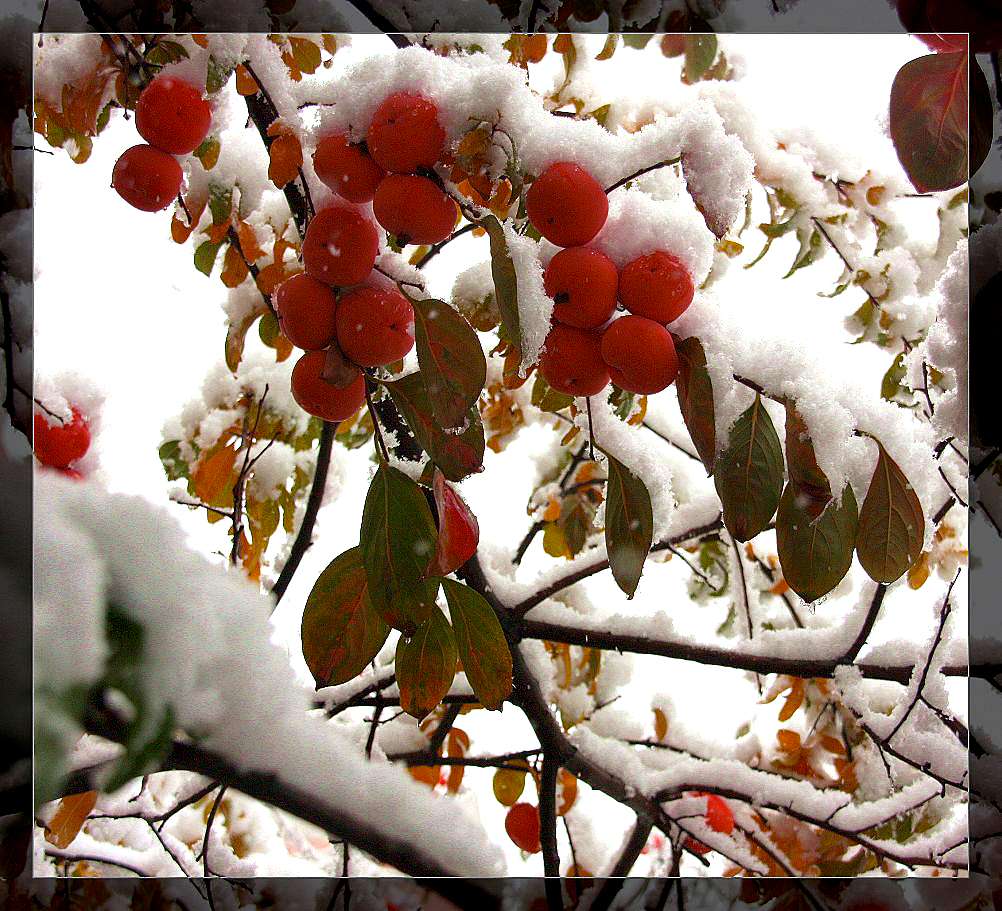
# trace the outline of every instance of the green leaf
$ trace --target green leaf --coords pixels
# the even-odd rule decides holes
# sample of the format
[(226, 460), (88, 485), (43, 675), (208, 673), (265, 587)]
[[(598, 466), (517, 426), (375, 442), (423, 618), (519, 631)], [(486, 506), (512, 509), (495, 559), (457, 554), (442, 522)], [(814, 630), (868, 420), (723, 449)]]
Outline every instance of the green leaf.
[(38, 681), (34, 692), (33, 764), (34, 805), (36, 809), (42, 804), (61, 796), (61, 787), (71, 768), (70, 757), (82, 731), (82, 723), (87, 704), (90, 687), (83, 685), (76, 685), (56, 694), (46, 683)]
[(560, 411), (570, 406), (574, 401), (573, 397), (552, 388), (537, 370), (531, 394), (531, 404), (541, 410), (551, 413)]
[(389, 633), (389, 628), (374, 608), (369, 597), (367, 578), (360, 547), (353, 547), (335, 558), (319, 576), (307, 600), (301, 626), (303, 655), (318, 687), (341, 684), (357, 676), (378, 653)]
[(789, 271), (783, 277), (788, 278), (800, 269), (810, 265), (815, 262), (823, 250), (822, 235), (815, 229), (809, 233), (804, 229), (798, 229), (797, 233), (801, 245), (797, 256)]
[(643, 568), (653, 542), (653, 516), (650, 495), (645, 485), (632, 471), (606, 452), (608, 460), (608, 478), (606, 495), (605, 536), (611, 571), (620, 589), (632, 598), (639, 583)]
[(679, 371), (676, 381), (678, 401), (687, 429), (708, 474), (712, 474), (716, 456), (715, 418), (712, 384), (707, 368), (705, 352), (699, 339), (694, 336), (680, 341), (676, 338), (676, 350), (679, 362)]
[(370, 485), (364, 505), (360, 531), (360, 544), (371, 604), (387, 623), (406, 634), (411, 634), (434, 612), (438, 581), (424, 580), (424, 572), (435, 549), (437, 534), (429, 506), (419, 486), (399, 470), (381, 463)]
[(816, 455), (806, 424), (793, 403), (788, 402), (786, 406), (786, 456), (790, 483), (795, 488), (795, 492), (806, 497), (810, 501), (806, 507), (812, 518), (817, 518), (832, 498), (831, 486), (827, 477), (817, 464)]
[(924, 518), (918, 497), (907, 478), (879, 441), (875, 440), (879, 449), (877, 464), (859, 514), (856, 548), (860, 563), (874, 581), (888, 583), (895, 581), (909, 569), (921, 555), (924, 538)]
[(625, 46), (635, 49), (644, 49), (654, 35), (648, 34), (623, 34), (622, 39)]
[(606, 122), (611, 108), (611, 104), (605, 104), (586, 114), (585, 117), (594, 120), (604, 127), (606, 127)]
[(845, 485), (840, 504), (830, 499), (816, 517), (813, 511), (817, 502), (790, 483), (786, 486), (778, 508), (776, 528), (778, 553), (785, 580), (796, 593), (807, 602), (815, 601), (830, 592), (844, 577), (851, 566), (858, 515), (856, 500), (850, 485)]
[(231, 219), (233, 205), (232, 188), (216, 184), (210, 184), (208, 203), (212, 218), (213, 225), (223, 224)]
[(492, 265), (492, 274), (495, 287), (495, 299), (499, 308), (502, 324), (506, 331), (507, 337), (520, 353), (522, 348), (522, 342), (518, 301), (517, 275), (501, 222), (492, 214), (488, 216), (480, 223), (489, 234)]
[(196, 268), (206, 276), (210, 276), (213, 270), (218, 253), (222, 244), (213, 242), (206, 240), (197, 247), (194, 254), (194, 263)]
[(907, 373), (904, 364), (905, 351), (901, 351), (895, 358), (891, 366), (884, 375), (881, 385), (881, 397), (886, 400), (894, 402), (903, 391), (902, 381)]
[(730, 430), (728, 447), (718, 456), (715, 467), (715, 485), (722, 504), (724, 524), (737, 541), (747, 541), (765, 529), (776, 510), (782, 492), (784, 477), (783, 453), (775, 428), (764, 406), (760, 395), (756, 394), (754, 402), (737, 420)]
[(440, 610), (434, 609), (424, 622), (419, 626), (409, 638), (401, 637), (397, 646), (395, 671), (400, 694), (400, 705), (405, 712), (420, 720), (427, 716), (441, 701), (448, 692), (455, 676), (458, 655), (456, 641), (451, 627)]
[(686, 81), (691, 83), (700, 80), (713, 64), (717, 54), (717, 37), (713, 34), (697, 34), (693, 35), (686, 35), (684, 40), (685, 54), (684, 73)]
[(173, 481), (190, 478), (189, 467), (180, 452), (180, 441), (173, 440), (164, 443), (159, 447), (158, 454), (168, 480)]
[(470, 587), (450, 579), (444, 579), (442, 584), (448, 604), (459, 657), (471, 686), (479, 701), (488, 709), (500, 710), (512, 687), (512, 659), (506, 639), (497, 617), (486, 599)]
[(233, 72), (235, 68), (235, 63), (222, 63), (210, 54), (207, 66), (206, 85), (206, 94), (215, 94), (225, 86)]
[(177, 62), (183, 59), (189, 59), (189, 53), (182, 45), (177, 42), (169, 40), (161, 40), (150, 50), (145, 55), (146, 61), (154, 65), (163, 66)]

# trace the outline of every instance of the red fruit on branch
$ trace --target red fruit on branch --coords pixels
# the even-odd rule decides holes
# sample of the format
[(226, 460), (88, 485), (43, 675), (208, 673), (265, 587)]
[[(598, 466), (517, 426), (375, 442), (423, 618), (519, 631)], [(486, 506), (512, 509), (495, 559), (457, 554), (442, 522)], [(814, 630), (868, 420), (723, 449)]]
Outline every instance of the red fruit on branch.
[(539, 369), (544, 378), (554, 389), (575, 396), (590, 396), (602, 391), (608, 383), (610, 378), (608, 369), (601, 355), (601, 336), (597, 332), (555, 323), (547, 336), (539, 365)]
[(333, 341), (336, 335), (335, 313), (336, 298), (330, 287), (303, 273), (297, 273), (282, 283), (274, 292), (274, 306), (282, 332), (293, 345), (306, 350), (319, 350), (327, 348)]
[(581, 246), (591, 241), (601, 229), (608, 215), (608, 200), (603, 188), (587, 171), (573, 163), (561, 162), (549, 166), (531, 185), (526, 195), (526, 210), (531, 223), (543, 237), (560, 247)]
[(356, 364), (367, 367), (383, 366), (402, 359), (414, 345), (414, 312), (411, 303), (395, 289), (362, 287), (348, 292), (339, 301), (335, 317), (338, 343), (345, 355)]
[(670, 323), (682, 315), (692, 302), (695, 290), (692, 278), (684, 264), (676, 257), (664, 251), (656, 251), (634, 259), (624, 267), (619, 276), (619, 299), (629, 312), (664, 324)]
[(586, 329), (594, 329), (604, 324), (612, 315), (616, 307), (618, 280), (618, 272), (614, 263), (600, 251), (584, 247), (573, 247), (559, 251), (549, 263), (544, 274), (544, 284), (546, 292), (554, 301), (553, 318), (564, 324)]
[(513, 843), (522, 850), (531, 854), (541, 852), (540, 829), (540, 818), (538, 808), (528, 803), (520, 802), (511, 807), (506, 816), (505, 823), (505, 829)]
[(308, 226), (302, 249), (305, 271), (312, 277), (329, 285), (344, 286), (358, 284), (366, 279), (372, 271), (379, 248), (378, 232), (372, 221), (353, 208), (334, 206), (322, 210), (315, 215)]
[(438, 120), (438, 109), (434, 103), (418, 94), (406, 92), (397, 92), (387, 97), (376, 110), (368, 129), (367, 142), (370, 153), (377, 163), (387, 171), (398, 173), (412, 173), (420, 167), (430, 168), (438, 161), (445, 146), (446, 134)]
[(335, 422), (345, 420), (353, 415), (365, 401), (365, 382), (363, 374), (359, 371), (351, 382), (342, 388), (322, 378), (327, 353), (323, 351), (309, 351), (300, 357), (293, 369), (291, 380), (291, 390), (296, 402), (307, 412), (326, 421)]
[(397, 174), (390, 174), (380, 182), (373, 200), (373, 212), (380, 225), (395, 236), (401, 247), (411, 243), (424, 244), (433, 244), (448, 238), (456, 224), (458, 210), (455, 202), (431, 180), (421, 176)]
[(476, 552), (479, 541), (479, 527), (476, 517), (462, 498), (447, 482), (441, 472), (436, 470), (433, 482), (433, 488), (439, 523), (439, 530), (436, 551), (428, 570), (428, 576), (447, 575), (466, 563)]
[(76, 406), (71, 406), (71, 418), (61, 423), (58, 418), (35, 412), (33, 424), (33, 445), (35, 456), (41, 464), (58, 469), (68, 470), (72, 463), (83, 457), (89, 449), (91, 437), (87, 420)]
[(612, 381), (621, 388), (639, 394), (653, 394), (666, 388), (676, 379), (679, 364), (672, 336), (664, 326), (643, 317), (628, 315), (615, 320), (606, 328), (601, 337), (601, 356), (608, 368)]
[(319, 179), (334, 192), (353, 203), (364, 203), (372, 200), (378, 186), (386, 172), (379, 166), (362, 146), (350, 144), (346, 135), (336, 134), (321, 138), (312, 157), (315, 170)]
[(113, 169), (112, 186), (124, 200), (137, 209), (150, 212), (163, 210), (177, 198), (184, 175), (179, 164), (173, 156), (149, 145), (141, 144), (129, 148), (119, 157)]
[(201, 91), (188, 82), (169, 75), (159, 75), (143, 90), (136, 104), (135, 121), (137, 131), (151, 145), (163, 151), (176, 155), (188, 154), (200, 145), (205, 138), (211, 126), (212, 110), (209, 102), (202, 97)]

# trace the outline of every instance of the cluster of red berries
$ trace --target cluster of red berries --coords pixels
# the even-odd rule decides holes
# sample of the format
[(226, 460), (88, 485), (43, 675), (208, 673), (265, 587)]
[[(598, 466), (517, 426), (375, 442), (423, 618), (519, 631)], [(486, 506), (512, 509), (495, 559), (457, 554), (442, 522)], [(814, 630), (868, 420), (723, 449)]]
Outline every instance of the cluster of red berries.
[[(665, 325), (678, 318), (693, 301), (694, 287), (691, 275), (678, 258), (662, 249), (637, 257), (620, 270), (602, 251), (586, 246), (600, 231), (609, 213), (606, 193), (590, 174), (576, 164), (563, 162), (550, 165), (531, 186), (525, 199), (528, 218), (541, 235), (562, 249), (552, 258), (544, 273), (545, 292), (554, 300), (552, 323), (538, 368), (551, 387), (571, 395), (588, 396), (600, 393), (611, 380), (623, 390), (650, 395), (669, 387), (678, 373), (678, 362), (673, 340)], [(612, 320), (618, 302), (630, 313)]]
[(52, 468), (68, 476), (79, 479), (82, 474), (73, 466), (89, 451), (91, 436), (88, 422), (77, 406), (71, 406), (71, 419), (62, 421), (54, 417), (50, 420), (48, 416), (38, 412), (34, 414), (33, 429), (33, 445), (35, 456), (42, 465)]
[(113, 169), (112, 186), (129, 204), (143, 211), (162, 211), (178, 197), (183, 177), (182, 168), (174, 156), (189, 154), (201, 144), (211, 127), (212, 117), (211, 106), (196, 87), (185, 81), (169, 75), (159, 75), (143, 90), (136, 105), (135, 120), (137, 130), (146, 143), (133, 146), (120, 155)]

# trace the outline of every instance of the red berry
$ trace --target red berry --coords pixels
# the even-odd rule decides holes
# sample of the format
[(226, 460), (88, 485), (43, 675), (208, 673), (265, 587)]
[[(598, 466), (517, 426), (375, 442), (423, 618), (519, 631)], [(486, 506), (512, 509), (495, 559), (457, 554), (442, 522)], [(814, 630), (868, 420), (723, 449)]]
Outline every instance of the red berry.
[(177, 198), (181, 186), (183, 175), (181, 167), (173, 156), (148, 145), (140, 144), (130, 148), (121, 155), (113, 168), (112, 185), (122, 198), (135, 208), (149, 212), (163, 210)]
[(165, 152), (177, 155), (189, 154), (204, 140), (211, 126), (212, 110), (208, 101), (203, 98), (200, 90), (186, 81), (167, 75), (159, 75), (143, 90), (136, 104), (135, 121), (137, 131), (151, 145)]
[(548, 334), (539, 364), (539, 369), (544, 378), (554, 389), (575, 396), (591, 396), (603, 390), (610, 380), (608, 369), (601, 356), (601, 335), (596, 332), (555, 323)]
[(621, 388), (639, 394), (652, 394), (667, 388), (675, 379), (678, 372), (678, 360), (671, 334), (660, 324), (643, 317), (629, 315), (621, 317), (610, 324), (601, 335), (601, 355), (608, 368), (612, 381)]
[(369, 126), (367, 142), (371, 155), (381, 167), (390, 172), (411, 173), (422, 167), (430, 168), (438, 161), (446, 142), (446, 134), (438, 120), (438, 109), (434, 103), (418, 94), (398, 91), (386, 98), (377, 109)]
[(549, 166), (531, 185), (526, 195), (526, 211), (531, 222), (544, 238), (561, 247), (581, 246), (591, 241), (604, 225), (608, 212), (608, 200), (603, 188), (587, 171), (574, 163), (560, 162)]
[(68, 469), (72, 463), (83, 457), (89, 449), (91, 438), (87, 420), (76, 406), (71, 406), (71, 419), (61, 423), (57, 417), (50, 418), (40, 412), (34, 415), (34, 435), (33, 444), (35, 456), (41, 464), (58, 469)]
[(292, 394), (299, 405), (307, 412), (326, 421), (335, 422), (349, 418), (360, 408), (365, 399), (365, 379), (360, 371), (346, 387), (340, 388), (325, 380), (321, 376), (326, 361), (326, 351), (309, 351), (300, 357), (293, 369), (291, 381)]
[(562, 323), (580, 328), (591, 329), (601, 326), (612, 316), (616, 306), (618, 272), (614, 263), (600, 251), (584, 247), (573, 247), (559, 251), (549, 263), (544, 274), (545, 291), (555, 302), (553, 318)]
[(687, 269), (678, 258), (664, 251), (656, 251), (633, 260), (624, 267), (619, 276), (619, 299), (630, 312), (662, 324), (670, 323), (682, 315), (692, 302), (694, 293), (693, 280)]
[(476, 517), (459, 494), (448, 484), (440, 471), (435, 471), (433, 487), (439, 522), (439, 530), (436, 552), (428, 571), (429, 575), (446, 575), (456, 570), (465, 563), (476, 553), (479, 541), (479, 527)]
[(373, 212), (379, 224), (396, 237), (399, 244), (405, 246), (410, 243), (433, 244), (445, 239), (451, 234), (456, 223), (457, 209), (455, 202), (430, 179), (414, 175), (391, 174), (380, 182), (373, 200)]
[(733, 831), (735, 823), (733, 813), (729, 805), (719, 795), (709, 794), (707, 798), (706, 822), (711, 829), (720, 833), (729, 834)]
[(371, 157), (363, 147), (349, 144), (346, 135), (336, 134), (321, 138), (313, 155), (313, 162), (318, 178), (333, 191), (342, 197), (354, 203), (363, 203), (371, 201), (385, 172)]
[(348, 292), (339, 300), (335, 318), (339, 345), (346, 356), (355, 363), (367, 367), (383, 366), (402, 359), (414, 345), (414, 312), (411, 303), (395, 289), (362, 287)]
[(514, 844), (524, 851), (531, 853), (537, 853), (541, 851), (540, 833), (540, 820), (538, 808), (528, 803), (520, 802), (512, 806), (506, 815), (505, 824), (506, 831)]
[(308, 350), (319, 350), (327, 348), (333, 341), (336, 335), (335, 316), (336, 298), (330, 287), (303, 273), (298, 273), (285, 280), (276, 290), (272, 298), (282, 333), (297, 347)]
[(334, 206), (318, 212), (308, 226), (302, 249), (305, 270), (312, 277), (329, 285), (346, 286), (360, 283), (370, 275), (378, 253), (379, 241), (377, 229), (371, 221), (353, 208)]

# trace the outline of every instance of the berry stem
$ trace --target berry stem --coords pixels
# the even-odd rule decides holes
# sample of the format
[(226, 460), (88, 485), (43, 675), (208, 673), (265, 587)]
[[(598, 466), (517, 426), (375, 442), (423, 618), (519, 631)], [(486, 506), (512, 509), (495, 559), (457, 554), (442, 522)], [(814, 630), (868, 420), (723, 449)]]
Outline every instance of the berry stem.
[(591, 403), (591, 396), (586, 397), (586, 408), (588, 421), (589, 437), (589, 456), (591, 461), (595, 461), (595, 441)]
[(656, 163), (641, 169), (617, 181), (605, 189), (605, 193), (609, 194), (613, 191), (638, 178), (648, 173), (663, 167), (680, 164), (682, 160), (682, 155), (675, 158)]

